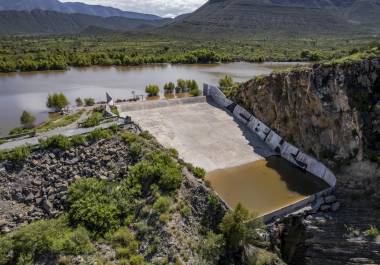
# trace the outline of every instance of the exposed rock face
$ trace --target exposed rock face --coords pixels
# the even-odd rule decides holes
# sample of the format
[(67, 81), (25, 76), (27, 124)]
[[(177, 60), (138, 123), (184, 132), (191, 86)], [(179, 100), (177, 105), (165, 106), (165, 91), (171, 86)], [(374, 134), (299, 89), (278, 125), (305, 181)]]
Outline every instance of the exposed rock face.
[[(373, 59), (355, 63), (334, 66), (324, 65), (316, 65), (311, 68), (304, 68), (282, 73), (274, 73), (267, 77), (259, 77), (244, 84), (231, 95), (233, 100), (246, 108), (283, 137), (331, 166), (336, 166), (337, 188), (335, 196), (326, 197), (318, 206), (320, 212), (314, 214), (310, 213), (290, 217), (275, 224), (271, 231), (273, 248), (286, 263), (299, 265), (380, 264), (380, 237), (368, 232), (371, 227), (380, 228), (380, 217), (378, 212), (380, 193), (380, 167), (379, 163), (380, 147), (380, 59)], [(377, 161), (377, 163), (370, 162), (368, 158)]]
[(284, 73), (274, 73), (266, 78), (257, 78), (242, 85), (233, 97), (234, 101), (244, 106), (256, 116), (287, 140), (295, 144), (306, 152), (314, 155), (325, 162), (340, 162), (353, 159), (362, 160), (364, 152), (371, 155), (380, 156), (380, 59), (374, 59), (348, 65), (332, 66), (316, 65), (311, 68), (305, 68)]

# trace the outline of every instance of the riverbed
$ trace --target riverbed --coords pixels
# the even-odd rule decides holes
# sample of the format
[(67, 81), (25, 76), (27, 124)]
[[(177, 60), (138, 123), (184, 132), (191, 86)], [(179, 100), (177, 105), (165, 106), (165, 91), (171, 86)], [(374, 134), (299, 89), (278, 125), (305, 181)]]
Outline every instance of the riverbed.
[(48, 116), (48, 110), (45, 105), (48, 93), (63, 92), (74, 105), (76, 97), (91, 97), (99, 101), (104, 101), (106, 91), (115, 98), (125, 99), (130, 98), (134, 95), (145, 95), (145, 86), (149, 84), (157, 84), (162, 88), (164, 84), (170, 81), (174, 82), (179, 78), (196, 80), (202, 87), (202, 83), (217, 84), (218, 80), (225, 75), (230, 75), (238, 82), (246, 81), (257, 75), (267, 74), (279, 66), (286, 66), (290, 64), (268, 63), (261, 64), (238, 62), (239, 63), (181, 65), (161, 64), (130, 67), (104, 67), (72, 68), (67, 71), (55, 71), (0, 74), (0, 134), (4, 135), (12, 128), (19, 126), (19, 117), (24, 109), (36, 115), (38, 123), (44, 121)]

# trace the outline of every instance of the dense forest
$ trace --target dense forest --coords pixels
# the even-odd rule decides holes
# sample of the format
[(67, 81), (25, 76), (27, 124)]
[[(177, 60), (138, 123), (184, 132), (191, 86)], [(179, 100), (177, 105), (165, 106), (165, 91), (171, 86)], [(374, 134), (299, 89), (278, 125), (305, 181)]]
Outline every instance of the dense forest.
[(237, 40), (226, 40), (210, 41), (182, 39), (171, 39), (163, 37), (115, 34), (100, 36), (74, 36), (64, 37), (60, 36), (30, 37), (8, 37), (0, 39), (0, 72), (55, 70), (64, 70), (71, 66), (82, 67), (96, 65), (106, 66), (115, 65), (137, 65), (153, 63), (184, 63), (188, 64), (239, 61), (257, 62), (270, 61), (315, 61), (339, 58), (376, 44), (376, 39), (307, 39), (272, 39), (264, 38)]

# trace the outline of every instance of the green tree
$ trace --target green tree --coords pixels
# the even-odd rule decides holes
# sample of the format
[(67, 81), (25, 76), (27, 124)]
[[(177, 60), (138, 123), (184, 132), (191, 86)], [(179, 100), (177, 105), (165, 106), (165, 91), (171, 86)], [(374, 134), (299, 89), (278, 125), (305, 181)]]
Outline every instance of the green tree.
[(220, 79), (219, 81), (219, 85), (222, 90), (224, 89), (231, 88), (234, 84), (233, 78), (231, 76), (227, 75), (226, 76)]
[(260, 221), (253, 221), (248, 224), (247, 222), (254, 219), (255, 216), (249, 213), (250, 212), (239, 203), (234, 210), (229, 212), (224, 216), (220, 225), (220, 229), (224, 236), (226, 243), (226, 251), (228, 256), (232, 257), (232, 258), (240, 253), (243, 247), (247, 244), (254, 243), (257, 238), (256, 228), (259, 228), (261, 224)]
[(77, 107), (79, 107), (83, 106), (83, 102), (81, 98), (79, 96), (77, 99), (76, 97), (76, 101), (75, 99)]
[(95, 99), (91, 98), (85, 98), (84, 100), (85, 106), (94, 106), (95, 104)]
[(182, 79), (178, 79), (177, 82), (177, 91), (175, 92), (180, 93), (185, 92), (186, 88), (186, 81)]
[(170, 83), (166, 83), (164, 86), (164, 90), (166, 94), (171, 94), (173, 93), (175, 88), (175, 84), (172, 82), (168, 82)]
[(36, 119), (32, 114), (26, 111), (23, 111), (22, 115), (21, 115), (20, 120), (21, 124), (25, 127), (23, 128), (33, 128), (35, 123)]
[(55, 93), (53, 94), (49, 94), (48, 97), (47, 103), (47, 107), (56, 110), (54, 111), (59, 111), (68, 106), (69, 104), (69, 102), (65, 95), (62, 93)]
[(160, 90), (158, 86), (157, 85), (153, 85), (151, 84), (147, 86), (146, 85), (145, 92), (150, 96), (156, 96), (158, 95)]

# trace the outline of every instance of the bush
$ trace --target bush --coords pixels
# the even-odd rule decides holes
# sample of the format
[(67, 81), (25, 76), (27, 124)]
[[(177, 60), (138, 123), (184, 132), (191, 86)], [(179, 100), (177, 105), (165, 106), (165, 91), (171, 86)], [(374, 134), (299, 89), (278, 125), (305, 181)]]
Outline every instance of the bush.
[(20, 120), (21, 124), (25, 127), (23, 128), (33, 128), (35, 123), (36, 119), (32, 114), (26, 111), (23, 111), (22, 115), (21, 115)]
[(120, 114), (117, 107), (115, 106), (111, 106), (110, 108), (112, 113), (118, 116), (120, 115)]
[(375, 226), (371, 226), (369, 229), (364, 232), (365, 235), (372, 239), (374, 239), (378, 236), (380, 235), (379, 229)]
[(158, 96), (160, 90), (158, 86), (156, 85), (151, 85), (153, 84), (146, 86), (145, 91), (148, 95), (149, 96)]
[(120, 225), (122, 213), (116, 198), (117, 190), (115, 190), (113, 186), (108, 185), (106, 182), (93, 179), (86, 179), (84, 180), (80, 180), (75, 182), (70, 186), (68, 199), (69, 209), (68, 211), (70, 220), (75, 224), (84, 226), (96, 235), (102, 235), (110, 231), (115, 229)]
[(170, 198), (169, 197), (161, 196), (156, 201), (153, 206), (153, 208), (156, 212), (161, 214), (164, 213), (168, 212), (170, 208), (171, 203), (172, 203)]
[(188, 86), (190, 93), (193, 96), (198, 96), (202, 93), (201, 92), (197, 83), (195, 80), (189, 80), (186, 82), (188, 82), (187, 86)]
[(15, 163), (21, 163), (25, 161), (28, 158), (31, 153), (31, 147), (27, 145), (22, 145), (24, 146), (20, 146), (13, 149), (8, 153), (6, 155), (6, 159)]
[(50, 108), (54, 109), (55, 111), (59, 111), (68, 106), (69, 104), (69, 102), (65, 95), (62, 93), (56, 93), (52, 94), (49, 94), (48, 97), (47, 103), (47, 107)]
[(74, 146), (78, 146), (85, 145), (86, 143), (86, 138), (82, 135), (76, 135), (71, 137), (71, 142)]
[(112, 137), (112, 135), (110, 131), (106, 129), (104, 129), (98, 128), (88, 134), (87, 138), (91, 141), (97, 141), (101, 139), (107, 139), (111, 137)]
[(94, 127), (99, 125), (103, 119), (103, 115), (101, 113), (97, 112), (93, 112), (91, 116), (86, 119), (82, 124), (83, 127), (86, 128)]
[(161, 151), (157, 151), (146, 155), (145, 159), (141, 161), (131, 168), (129, 174), (131, 182), (135, 185), (140, 185), (143, 192), (145, 193), (149, 191), (152, 184), (158, 184), (159, 188), (163, 191), (170, 192), (174, 191), (180, 187), (182, 180), (182, 176), (181, 169), (177, 163), (171, 158), (169, 154)]
[(170, 83), (166, 83), (164, 86), (164, 90), (166, 94), (172, 94), (174, 92), (175, 88), (175, 84), (172, 82), (168, 82)]
[(77, 107), (82, 107), (84, 103), (83, 102), (81, 98), (79, 96), (77, 99), (76, 97), (76, 101), (75, 99)]
[(194, 167), (192, 171), (195, 177), (202, 179), (204, 179), (205, 175), (206, 175), (206, 171), (202, 168), (198, 167)]
[(40, 147), (45, 149), (52, 148), (57, 148), (61, 150), (67, 150), (71, 148), (72, 144), (70, 140), (71, 139), (67, 137), (62, 135), (55, 135), (44, 140), (40, 139), (39, 141), (40, 143)]
[(229, 212), (224, 216), (220, 225), (220, 229), (226, 241), (226, 250), (229, 255), (232, 256), (236, 255), (241, 249), (245, 245), (250, 243), (254, 243), (257, 238), (257, 233), (255, 229), (259, 227), (260, 222), (247, 224), (248, 221), (253, 220), (254, 216), (250, 214), (248, 210), (239, 203), (234, 210)]
[(90, 106), (94, 106), (95, 104), (95, 99), (93, 98), (85, 98), (84, 101), (85, 106), (89, 107)]
[[(22, 227), (10, 234), (0, 237), (0, 264), (34, 264), (34, 261), (43, 256), (63, 254), (68, 255), (76, 255), (93, 253), (94, 249), (89, 238), (87, 231), (83, 228), (72, 229), (68, 225), (66, 217), (64, 216), (59, 218), (46, 221), (39, 221)], [(12, 255), (8, 254), (12, 251)]]
[(176, 92), (178, 93), (182, 93), (186, 91), (186, 81), (182, 79), (178, 79), (177, 82), (177, 88), (178, 88)]
[(206, 236), (204, 237), (200, 243), (199, 248), (200, 255), (205, 262), (203, 263), (208, 264), (218, 264), (219, 261), (224, 253), (225, 242), (222, 234), (216, 234), (212, 232), (208, 232)]
[(234, 86), (234, 82), (232, 77), (228, 75), (226, 75), (226, 76), (220, 79), (219, 81), (219, 85), (222, 90), (229, 88), (232, 88), (230, 87)]

